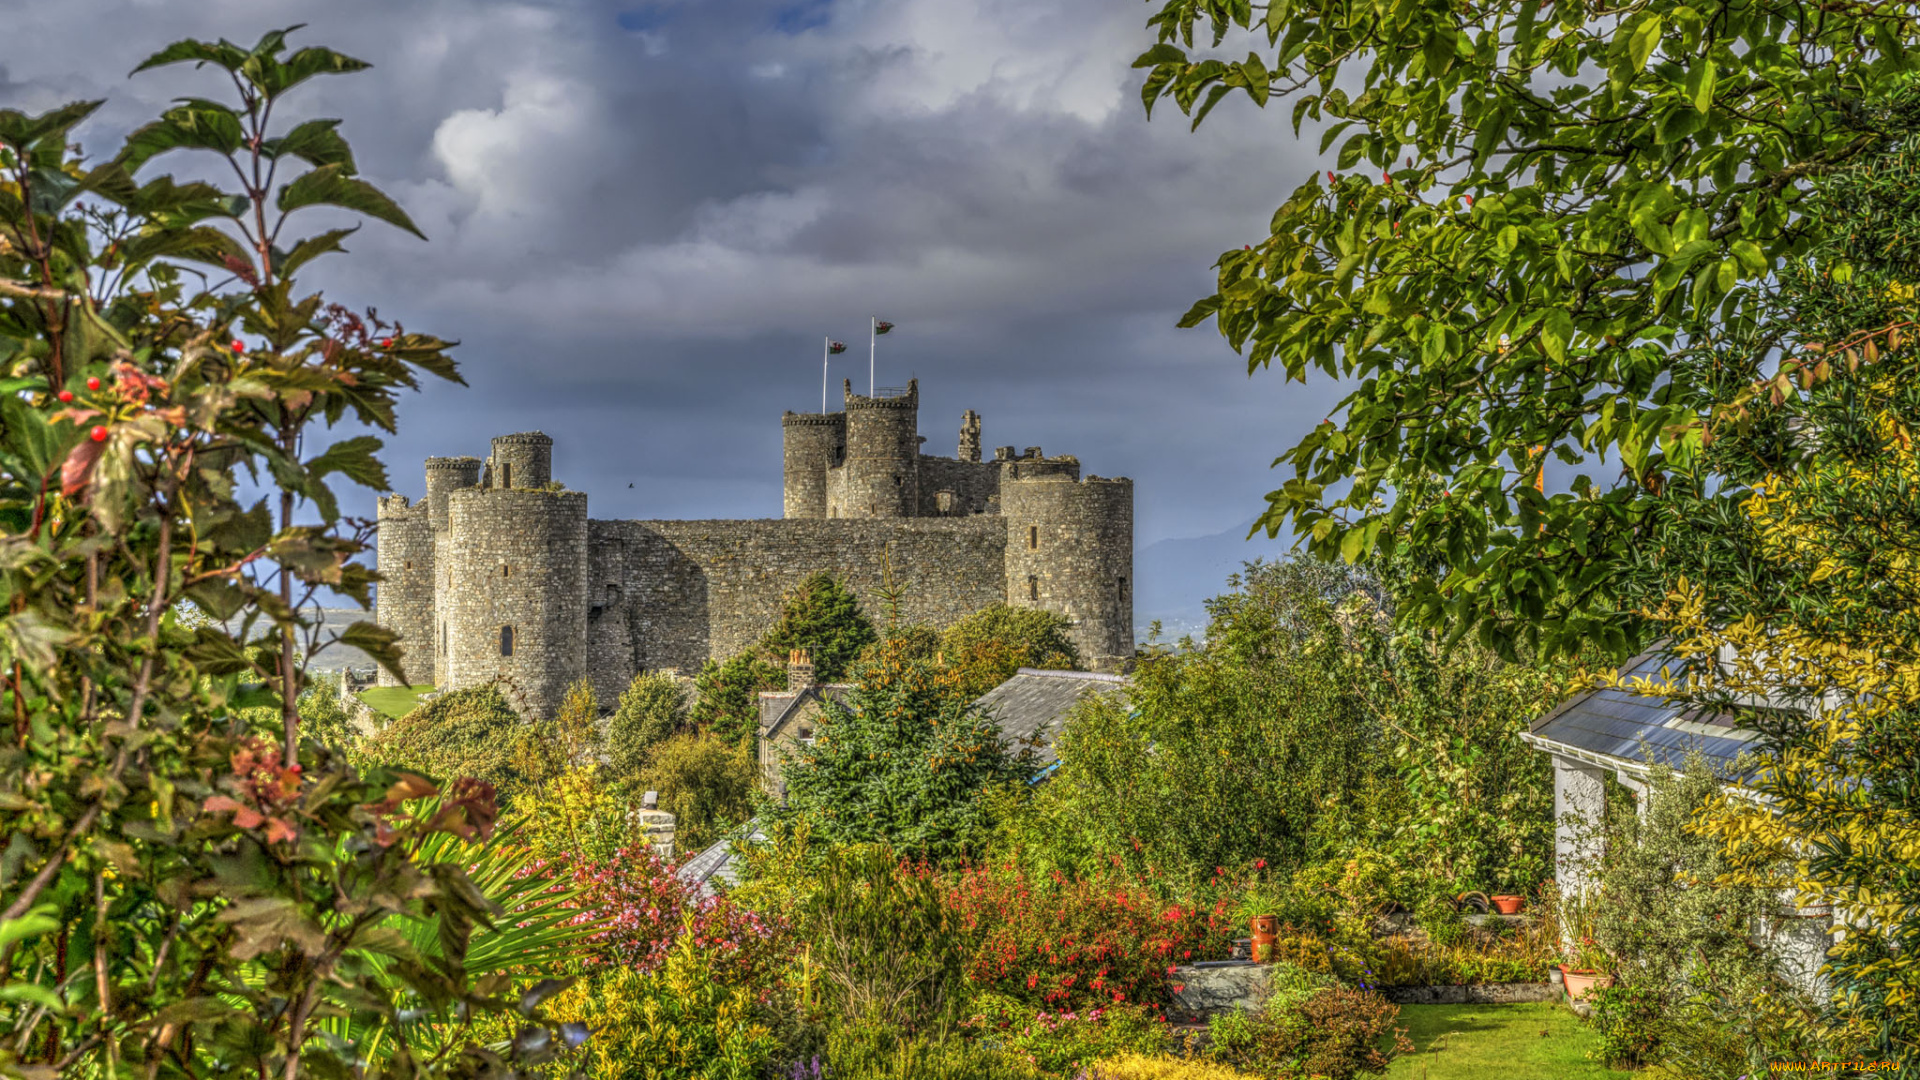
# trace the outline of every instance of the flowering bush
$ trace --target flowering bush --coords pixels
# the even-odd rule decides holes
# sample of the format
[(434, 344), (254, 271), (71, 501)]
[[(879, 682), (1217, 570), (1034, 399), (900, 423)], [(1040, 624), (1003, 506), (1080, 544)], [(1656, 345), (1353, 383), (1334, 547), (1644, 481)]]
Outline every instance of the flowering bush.
[(1361, 1073), (1382, 1073), (1395, 1056), (1413, 1049), (1403, 1030), (1393, 1027), (1399, 1008), (1374, 993), (1340, 987), (1324, 987), (1302, 998), (1270, 1003), (1268, 1009), (1249, 1018), (1251, 1031), (1247, 1037), (1209, 1047), (1210, 1056), (1270, 1080), (1323, 1077), (1327, 1080), (1347, 1080)]
[(1059, 873), (1039, 882), (1017, 869), (975, 867), (949, 878), (947, 901), (974, 942), (966, 976), (978, 988), (996, 990), (1022, 1000), (1064, 1009), (1132, 1002), (1157, 1005), (1168, 1000), (1173, 965), (1227, 956), (1236, 929), (1223, 898), (1210, 907), (1178, 902), (1163, 902), (1141, 885), (1117, 878), (1070, 879)]
[(1119, 1004), (1082, 1010), (1038, 1011), (1018, 1000), (990, 992), (979, 995), (974, 1001), (975, 1013), (963, 1025), (985, 1043), (1027, 1060), (1044, 1073), (1065, 1076), (1082, 1065), (1126, 1053), (1151, 1054), (1165, 1049), (1168, 1037), (1166, 1021), (1156, 1008), (1135, 1004)]

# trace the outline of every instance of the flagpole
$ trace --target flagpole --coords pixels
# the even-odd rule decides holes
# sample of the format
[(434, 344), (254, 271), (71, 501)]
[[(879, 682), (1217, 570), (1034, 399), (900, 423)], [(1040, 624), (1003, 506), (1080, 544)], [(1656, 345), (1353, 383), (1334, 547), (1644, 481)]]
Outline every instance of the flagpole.
[(869, 396), (873, 396), (875, 392), (874, 359), (877, 340), (877, 316), (870, 316), (870, 365)]
[(825, 336), (823, 340), (823, 371), (822, 394), (822, 415), (826, 415), (828, 379), (828, 358), (831, 340), (830, 336)]

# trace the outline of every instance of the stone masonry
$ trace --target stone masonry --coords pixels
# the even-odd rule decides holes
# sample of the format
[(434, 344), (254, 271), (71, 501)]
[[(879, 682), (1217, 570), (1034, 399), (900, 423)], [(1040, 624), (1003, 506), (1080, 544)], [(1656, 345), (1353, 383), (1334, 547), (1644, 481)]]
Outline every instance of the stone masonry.
[(843, 412), (783, 416), (784, 519), (721, 521), (590, 521), (586, 496), (552, 482), (551, 438), (537, 432), (496, 437), (489, 458), (429, 458), (426, 499), (390, 495), (379, 501), (377, 618), (400, 634), (407, 678), (448, 690), (498, 680), (527, 715), (550, 715), (573, 680), (590, 676), (602, 700), (610, 703), (641, 670), (696, 670), (708, 659), (726, 659), (758, 639), (776, 619), (783, 596), (808, 575), (825, 570), (842, 578), (873, 611), (888, 574), (902, 590), (902, 619), (940, 628), (997, 601), (1066, 615), (1083, 661), (1096, 670), (1118, 670), (1132, 658), (1132, 482), (1081, 475), (1079, 459), (1002, 446), (982, 461), (979, 416), (964, 414), (956, 457), (922, 454), (916, 381), (902, 392), (862, 398), (845, 386)]

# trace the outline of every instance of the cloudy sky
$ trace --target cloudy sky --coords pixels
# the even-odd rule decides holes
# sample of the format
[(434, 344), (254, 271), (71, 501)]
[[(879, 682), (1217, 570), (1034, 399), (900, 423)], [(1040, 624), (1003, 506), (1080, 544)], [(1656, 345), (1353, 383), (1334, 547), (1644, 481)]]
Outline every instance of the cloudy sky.
[[(1146, 121), (1130, 60), (1150, 44), (1147, 4), (1127, 0), (404, 0), (0, 0), (0, 106), (37, 110), (84, 96), (110, 104), (78, 134), (99, 157), (176, 95), (221, 96), (220, 78), (185, 66), (126, 78), (145, 55), (180, 37), (226, 37), (248, 44), (269, 28), (307, 22), (293, 44), (324, 43), (374, 64), (369, 73), (312, 82), (288, 117), (341, 116), (363, 173), (407, 206), (430, 243), (372, 223), (310, 281), (341, 300), (460, 341), (468, 388), (437, 386), (407, 400), (387, 459), (403, 491), (423, 492), (418, 460), (429, 454), (484, 454), (488, 435), (539, 428), (556, 437), (556, 477), (590, 493), (594, 517), (775, 517), (780, 515), (780, 412), (819, 409), (822, 335), (850, 344), (831, 372), (865, 386), (868, 315), (899, 324), (879, 347), (879, 384), (922, 380), (921, 430), (931, 452), (952, 454), (963, 409), (982, 413), (985, 441), (1078, 454), (1087, 471), (1136, 480), (1138, 543), (1213, 533), (1250, 521), (1280, 478), (1267, 465), (1340, 396), (1323, 381), (1304, 387), (1246, 368), (1212, 329), (1176, 330), (1178, 314), (1209, 289), (1217, 253), (1263, 237), (1270, 212), (1316, 165), (1313, 145), (1294, 142), (1284, 113), (1223, 106), (1197, 134), (1172, 110)], [(192, 171), (182, 156), (156, 167)]]

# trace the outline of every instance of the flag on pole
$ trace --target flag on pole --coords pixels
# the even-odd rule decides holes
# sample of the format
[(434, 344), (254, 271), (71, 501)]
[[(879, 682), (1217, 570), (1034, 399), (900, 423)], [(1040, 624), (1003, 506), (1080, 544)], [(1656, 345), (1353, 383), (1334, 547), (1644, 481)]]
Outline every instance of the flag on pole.
[(877, 335), (883, 335), (889, 332), (894, 328), (894, 324), (875, 318), (873, 325), (873, 332)]
[(836, 355), (845, 352), (848, 346), (843, 343), (830, 340), (828, 346), (829, 353)]

